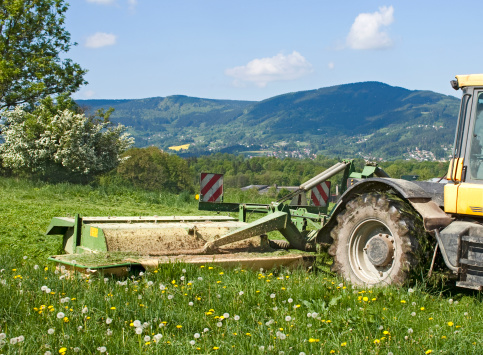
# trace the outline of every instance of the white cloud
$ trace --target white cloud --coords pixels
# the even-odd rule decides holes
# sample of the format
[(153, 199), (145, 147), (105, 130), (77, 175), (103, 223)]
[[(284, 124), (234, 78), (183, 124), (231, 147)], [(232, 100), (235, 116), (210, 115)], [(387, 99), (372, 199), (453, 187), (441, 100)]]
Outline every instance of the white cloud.
[(83, 91), (79, 92), (79, 96), (80, 96), (85, 99), (88, 99), (93, 97), (96, 93), (94, 91), (90, 90), (81, 90)]
[(379, 11), (372, 13), (361, 13), (356, 18), (347, 37), (346, 42), (349, 47), (353, 49), (363, 50), (368, 49), (377, 49), (390, 47), (392, 45), (392, 41), (387, 32), (383, 31), (382, 28), (388, 26), (394, 22), (394, 16), (393, 18), (394, 8), (391, 6), (388, 7), (384, 6), (379, 8)]
[(114, 45), (116, 43), (117, 37), (116, 35), (107, 33), (98, 32), (88, 37), (85, 43), (85, 46), (89, 48), (100, 48), (102, 47)]
[(108, 4), (113, 4), (117, 1), (115, 0), (87, 0), (87, 2), (92, 3), (107, 5)]
[(297, 79), (311, 72), (312, 72), (312, 65), (299, 53), (294, 50), (291, 54), (287, 55), (280, 53), (273, 57), (254, 59), (245, 65), (232, 68), (225, 70), (225, 74), (234, 78), (235, 78), (235, 84), (240, 84), (240, 82), (250, 82), (260, 87), (264, 87), (270, 82), (276, 81), (291, 80)]
[(138, 3), (138, 0), (127, 0), (129, 7), (129, 8), (131, 11), (134, 10)]

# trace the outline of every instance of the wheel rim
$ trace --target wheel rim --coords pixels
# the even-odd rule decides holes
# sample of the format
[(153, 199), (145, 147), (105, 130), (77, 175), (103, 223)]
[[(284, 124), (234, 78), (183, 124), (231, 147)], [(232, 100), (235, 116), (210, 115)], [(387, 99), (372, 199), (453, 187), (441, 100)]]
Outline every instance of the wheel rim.
[(351, 268), (356, 277), (365, 283), (370, 284), (374, 284), (379, 283), (388, 278), (394, 265), (394, 257), (397, 253), (396, 247), (392, 233), (385, 223), (377, 219), (368, 219), (359, 223), (352, 231), (349, 241), (349, 259)]

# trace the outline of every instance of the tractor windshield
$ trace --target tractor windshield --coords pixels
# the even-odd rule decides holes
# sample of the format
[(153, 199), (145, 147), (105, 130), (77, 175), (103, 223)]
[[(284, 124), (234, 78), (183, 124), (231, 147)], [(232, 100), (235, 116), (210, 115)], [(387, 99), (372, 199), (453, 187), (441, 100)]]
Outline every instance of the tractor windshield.
[(471, 179), (483, 180), (483, 92), (479, 92), (477, 95), (477, 102), (475, 115), (475, 119), (471, 135), (470, 136), (471, 143), (470, 147), (470, 159), (469, 163)]

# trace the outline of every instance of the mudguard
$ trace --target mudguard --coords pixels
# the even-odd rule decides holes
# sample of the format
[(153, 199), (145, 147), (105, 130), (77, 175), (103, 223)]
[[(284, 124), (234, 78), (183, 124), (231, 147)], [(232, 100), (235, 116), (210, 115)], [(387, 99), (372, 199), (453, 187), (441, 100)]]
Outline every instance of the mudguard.
[(434, 229), (440, 229), (449, 225), (454, 219), (446, 214), (440, 206), (444, 205), (444, 184), (429, 182), (418, 182), (389, 178), (369, 178), (367, 179), (351, 179), (352, 186), (350, 186), (340, 198), (336, 206), (332, 211), (328, 222), (319, 232), (316, 241), (323, 245), (332, 244), (332, 239), (330, 236), (330, 231), (337, 222), (336, 220), (337, 216), (344, 208), (346, 203), (352, 200), (356, 196), (370, 192), (390, 192), (409, 202), (416, 211), (421, 215), (425, 229), (428, 233), (434, 234)]

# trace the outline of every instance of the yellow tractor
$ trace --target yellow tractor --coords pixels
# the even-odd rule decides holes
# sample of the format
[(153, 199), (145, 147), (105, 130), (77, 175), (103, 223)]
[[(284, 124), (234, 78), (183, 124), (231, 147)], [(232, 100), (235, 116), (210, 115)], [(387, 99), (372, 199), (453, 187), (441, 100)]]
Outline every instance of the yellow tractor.
[(433, 254), (433, 262), (439, 248), (448, 268), (458, 275), (457, 286), (479, 290), (483, 287), (483, 74), (473, 75), (459, 75), (451, 82), (452, 88), (463, 91), (455, 138), (453, 154), (446, 177), (437, 183), (431, 182), (406, 181), (397, 179), (375, 178), (360, 180), (347, 190), (332, 215), (331, 221), (319, 233), (319, 243), (330, 243), (329, 253), (334, 257), (333, 269), (356, 283), (367, 284), (402, 283), (412, 268), (429, 256), (427, 233), (434, 236), (437, 242)]

